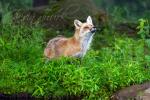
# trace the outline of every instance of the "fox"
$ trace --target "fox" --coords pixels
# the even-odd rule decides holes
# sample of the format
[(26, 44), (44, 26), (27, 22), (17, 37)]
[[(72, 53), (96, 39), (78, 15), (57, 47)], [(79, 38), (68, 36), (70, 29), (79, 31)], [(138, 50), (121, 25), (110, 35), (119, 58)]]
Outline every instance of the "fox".
[(63, 36), (58, 36), (48, 41), (47, 45), (44, 50), (44, 56), (49, 59), (57, 58), (62, 56), (66, 57), (69, 56), (81, 58), (84, 57), (88, 50), (89, 50), (90, 46), (91, 43), (94, 35), (96, 31), (96, 27), (93, 24), (91, 16), (88, 16), (86, 20), (86, 22), (82, 23), (82, 22), (76, 19), (74, 20), (75, 32), (73, 36), (68, 38)]

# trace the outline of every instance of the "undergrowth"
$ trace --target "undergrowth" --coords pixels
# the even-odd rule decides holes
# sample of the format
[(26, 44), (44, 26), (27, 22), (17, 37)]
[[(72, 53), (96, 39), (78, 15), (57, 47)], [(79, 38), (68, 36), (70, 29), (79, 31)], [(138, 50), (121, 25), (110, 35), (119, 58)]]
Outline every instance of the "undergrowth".
[[(58, 59), (54, 59), (46, 63), (46, 62), (43, 56), (43, 50), (45, 45), (43, 39), (46, 32), (45, 30), (37, 26), (33, 27), (10, 25), (1, 25), (0, 42), (0, 93), (11, 94), (23, 92), (32, 94), (34, 96), (45, 96), (45, 97), (50, 95), (54, 96), (75, 95), (83, 95), (85, 99), (109, 99), (112, 94), (116, 91), (120, 89), (133, 84), (142, 83), (149, 80), (150, 82), (150, 67), (146, 67), (145, 68), (146, 63), (148, 65), (148, 60), (145, 60), (144, 46), (145, 42), (143, 39), (133, 39), (125, 36), (121, 37), (110, 35), (111, 42), (106, 38), (106, 42), (111, 45), (104, 47), (94, 41), (93, 45), (96, 44), (99, 49), (95, 50), (91, 49), (88, 53), (83, 59), (79, 59), (68, 57), (69, 58), (62, 57)], [(101, 34), (100, 32), (96, 34)], [(96, 41), (101, 41), (100, 39)]]

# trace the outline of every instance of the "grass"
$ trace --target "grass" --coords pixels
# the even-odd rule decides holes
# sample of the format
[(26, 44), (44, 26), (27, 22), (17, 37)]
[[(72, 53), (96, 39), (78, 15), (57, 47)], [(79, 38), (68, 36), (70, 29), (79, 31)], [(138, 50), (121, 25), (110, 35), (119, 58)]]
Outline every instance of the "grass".
[[(148, 55), (145, 54), (145, 40), (141, 39), (133, 39), (128, 37), (124, 35), (121, 36), (113, 33), (109, 34), (109, 31), (106, 29), (101, 33), (105, 34), (97, 33), (95, 37), (98, 40), (95, 40), (92, 47), (96, 47), (98, 49), (91, 49), (86, 56), (82, 59), (78, 59), (69, 57), (67, 58), (63, 57), (58, 59), (55, 59), (46, 63), (43, 55), (43, 50), (45, 45), (43, 38), (47, 34), (45, 30), (37, 26), (33, 27), (10, 25), (1, 25), (0, 42), (0, 51), (1, 49), (0, 58), (0, 93), (11, 94), (23, 92), (29, 93), (35, 96), (45, 96), (45, 97), (50, 95), (54, 96), (75, 95), (84, 95), (84, 99), (109, 99), (112, 94), (116, 91), (120, 89), (133, 84), (142, 83), (149, 80), (150, 82), (150, 73), (149, 58), (145, 59)], [(103, 46), (101, 42), (110, 45)], [(50, 32), (51, 35), (55, 32)], [(145, 68), (146, 64), (148, 67)], [(104, 33), (107, 31), (108, 33)]]

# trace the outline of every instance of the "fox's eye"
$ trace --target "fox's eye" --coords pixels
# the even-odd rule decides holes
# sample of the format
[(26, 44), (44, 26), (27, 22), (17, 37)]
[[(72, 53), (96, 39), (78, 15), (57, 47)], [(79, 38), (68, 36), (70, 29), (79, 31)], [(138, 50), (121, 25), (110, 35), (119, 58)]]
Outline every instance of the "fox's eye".
[(88, 29), (90, 27), (86, 26), (88, 27), (84, 27), (84, 29)]

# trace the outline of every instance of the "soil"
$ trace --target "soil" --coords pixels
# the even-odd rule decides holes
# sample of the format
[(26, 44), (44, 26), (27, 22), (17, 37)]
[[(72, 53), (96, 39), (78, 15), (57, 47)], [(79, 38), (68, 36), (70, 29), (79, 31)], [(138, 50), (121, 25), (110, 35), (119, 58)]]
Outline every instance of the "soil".
[(38, 100), (36, 99), (41, 100), (81, 100), (82, 98), (82, 96), (69, 96), (55, 97), (51, 96), (47, 97), (33, 97), (31, 94), (25, 93), (14, 94), (10, 95), (6, 94), (1, 94), (0, 92), (0, 100)]

